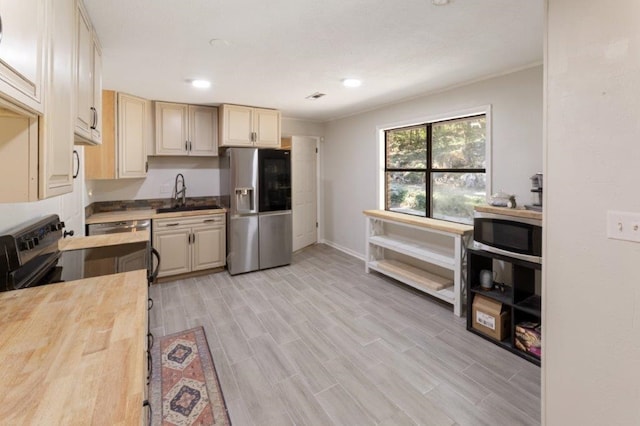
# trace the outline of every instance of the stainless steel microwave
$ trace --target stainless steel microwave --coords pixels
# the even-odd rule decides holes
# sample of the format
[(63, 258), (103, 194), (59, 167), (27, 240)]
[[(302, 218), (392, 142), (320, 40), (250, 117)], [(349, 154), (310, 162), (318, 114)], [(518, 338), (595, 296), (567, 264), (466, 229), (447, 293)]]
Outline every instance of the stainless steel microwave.
[(476, 211), (474, 215), (474, 248), (505, 255), (515, 258), (537, 263), (542, 263), (542, 221), (538, 219), (520, 217)]

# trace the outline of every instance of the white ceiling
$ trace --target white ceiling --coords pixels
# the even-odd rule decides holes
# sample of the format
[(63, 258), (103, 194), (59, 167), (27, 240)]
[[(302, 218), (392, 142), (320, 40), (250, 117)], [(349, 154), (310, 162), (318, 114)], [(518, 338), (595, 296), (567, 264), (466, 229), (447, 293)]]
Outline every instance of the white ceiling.
[[(127, 92), (150, 99), (202, 104), (232, 103), (280, 109), (285, 117), (327, 121), (462, 83), (542, 63), (543, 47), (543, 0), (452, 0), (446, 6), (435, 6), (428, 0), (84, 0), (101, 43), (103, 52), (103, 88)], [(341, 79), (355, 76), (364, 82), (360, 88), (344, 88)], [(193, 88), (186, 80), (209, 79), (213, 85), (206, 90)], [(304, 98), (315, 92), (327, 93), (322, 99), (310, 100)], [(213, 46), (208, 42), (214, 38), (228, 41)]]

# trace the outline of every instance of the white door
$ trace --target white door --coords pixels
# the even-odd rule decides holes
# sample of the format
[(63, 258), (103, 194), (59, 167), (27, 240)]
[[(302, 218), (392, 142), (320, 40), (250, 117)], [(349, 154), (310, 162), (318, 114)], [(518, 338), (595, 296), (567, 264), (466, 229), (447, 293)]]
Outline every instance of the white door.
[(292, 141), (292, 176), (293, 252), (309, 245), (314, 244), (317, 240), (317, 138), (309, 137), (293, 136)]

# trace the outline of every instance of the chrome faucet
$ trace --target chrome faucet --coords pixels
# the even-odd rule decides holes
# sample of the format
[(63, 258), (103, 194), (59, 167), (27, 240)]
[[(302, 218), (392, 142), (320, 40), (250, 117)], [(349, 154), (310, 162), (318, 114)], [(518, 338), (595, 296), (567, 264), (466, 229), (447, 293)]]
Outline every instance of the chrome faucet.
[[(174, 202), (179, 206), (184, 206), (186, 203), (186, 188), (184, 176), (180, 172), (176, 177), (174, 187)], [(178, 190), (178, 185), (181, 177), (181, 188), (182, 189)]]

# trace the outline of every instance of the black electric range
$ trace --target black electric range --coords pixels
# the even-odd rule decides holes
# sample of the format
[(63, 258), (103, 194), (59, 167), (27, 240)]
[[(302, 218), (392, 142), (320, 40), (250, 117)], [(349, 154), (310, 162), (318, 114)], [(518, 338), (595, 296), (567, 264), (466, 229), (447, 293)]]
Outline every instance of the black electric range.
[[(43, 218), (31, 221), (10, 230), (4, 235), (0, 236), (0, 291), (7, 291), (43, 285), (142, 269), (146, 269), (149, 282), (154, 281), (157, 270), (151, 273), (152, 253), (157, 256), (157, 252), (151, 248), (149, 241), (64, 251), (59, 251), (58, 246), (64, 226), (57, 215), (51, 215)], [(159, 257), (155, 263), (159, 264)]]

